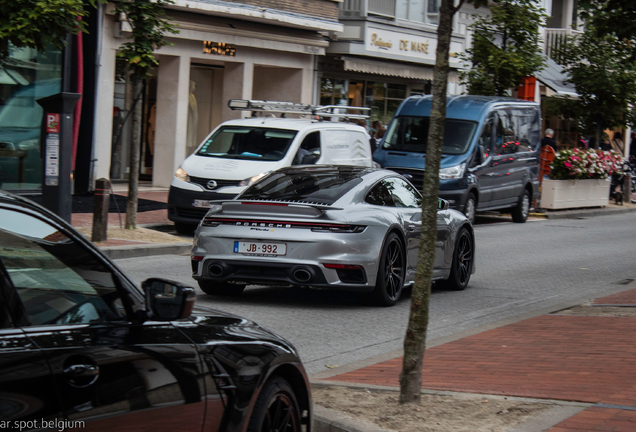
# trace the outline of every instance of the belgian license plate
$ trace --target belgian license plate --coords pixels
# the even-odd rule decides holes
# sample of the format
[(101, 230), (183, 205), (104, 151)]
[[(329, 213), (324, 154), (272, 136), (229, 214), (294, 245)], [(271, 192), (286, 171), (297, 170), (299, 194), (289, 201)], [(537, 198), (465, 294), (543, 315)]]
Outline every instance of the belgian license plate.
[(193, 206), (199, 208), (210, 208), (211, 206), (210, 202), (207, 200), (201, 200), (195, 199), (193, 203)]
[(248, 254), (271, 255), (286, 255), (286, 244), (282, 243), (249, 242), (235, 241), (234, 244), (234, 252), (237, 253)]

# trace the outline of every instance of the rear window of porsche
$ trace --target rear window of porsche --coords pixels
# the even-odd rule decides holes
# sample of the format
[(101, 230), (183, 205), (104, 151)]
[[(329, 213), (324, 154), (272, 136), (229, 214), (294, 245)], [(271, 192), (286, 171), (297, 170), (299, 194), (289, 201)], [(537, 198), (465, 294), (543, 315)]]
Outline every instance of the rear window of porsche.
[(362, 181), (360, 177), (360, 170), (354, 169), (341, 169), (336, 171), (309, 170), (295, 171), (290, 173), (280, 172), (275, 172), (265, 177), (245, 190), (240, 196), (240, 200), (268, 200), (297, 202), (301, 201), (327, 205), (331, 205)]

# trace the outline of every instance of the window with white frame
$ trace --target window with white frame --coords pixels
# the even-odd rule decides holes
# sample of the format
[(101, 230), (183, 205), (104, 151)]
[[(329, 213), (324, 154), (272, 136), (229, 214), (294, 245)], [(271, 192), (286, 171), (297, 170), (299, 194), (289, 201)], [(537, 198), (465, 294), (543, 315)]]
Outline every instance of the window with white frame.
[(396, 0), (396, 18), (417, 22), (437, 25), (439, 21), (439, 0)]

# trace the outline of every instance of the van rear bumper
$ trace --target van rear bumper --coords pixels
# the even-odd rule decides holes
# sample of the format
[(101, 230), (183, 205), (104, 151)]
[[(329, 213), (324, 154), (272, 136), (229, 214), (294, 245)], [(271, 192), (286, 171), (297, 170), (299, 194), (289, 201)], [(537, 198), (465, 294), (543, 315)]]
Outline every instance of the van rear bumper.
[(195, 206), (195, 200), (205, 201), (216, 200), (229, 200), (234, 198), (237, 194), (230, 194), (208, 191), (192, 191), (171, 186), (169, 190), (168, 201), (168, 216), (169, 220), (178, 223), (197, 225), (208, 211), (208, 208)]

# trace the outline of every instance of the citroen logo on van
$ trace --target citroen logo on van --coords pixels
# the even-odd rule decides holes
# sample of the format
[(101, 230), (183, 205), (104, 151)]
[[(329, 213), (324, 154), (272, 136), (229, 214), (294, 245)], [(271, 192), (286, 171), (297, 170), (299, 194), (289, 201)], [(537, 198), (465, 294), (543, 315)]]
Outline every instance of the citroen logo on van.
[(217, 186), (217, 182), (214, 180), (209, 180), (206, 185), (206, 188), (211, 190), (216, 188)]

